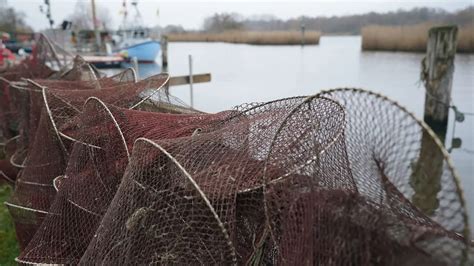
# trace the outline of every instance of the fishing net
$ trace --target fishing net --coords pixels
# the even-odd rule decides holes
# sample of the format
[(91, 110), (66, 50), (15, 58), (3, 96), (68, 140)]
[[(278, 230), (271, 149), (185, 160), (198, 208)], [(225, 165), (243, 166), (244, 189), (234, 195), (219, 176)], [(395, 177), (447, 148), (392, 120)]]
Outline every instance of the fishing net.
[[(12, 181), (18, 173), (10, 162), (11, 157), (16, 148), (16, 142), (13, 138), (17, 136), (19, 132), (19, 121), (20, 123), (19, 111), (26, 109), (25, 105), (17, 105), (18, 102), (23, 103), (27, 102), (27, 93), (20, 93), (13, 89), (12, 83), (20, 81), (20, 79), (35, 78), (46, 78), (50, 77), (55, 73), (53, 66), (59, 67), (64, 67), (67, 61), (72, 58), (70, 54), (66, 52), (56, 45), (52, 44), (44, 35), (40, 35), (33, 51), (32, 55), (21, 62), (17, 65), (0, 72), (0, 139), (4, 147), (7, 143), (11, 146), (5, 148), (6, 154), (2, 154), (5, 159), (0, 160), (0, 172), (2, 177), (7, 180)], [(15, 97), (20, 97), (25, 96), (22, 100), (15, 99)]]
[[(7, 139), (13, 137), (10, 131), (15, 129), (11, 124), (15, 114), (15, 110), (11, 110), (11, 100), (10, 83), (21, 79), (36, 78), (46, 78), (51, 76), (55, 72), (51, 67), (55, 65), (59, 67), (64, 67), (66, 58), (70, 58), (70, 55), (66, 53), (62, 53), (62, 55), (58, 55), (54, 46), (43, 34), (38, 39), (37, 43), (31, 56), (27, 58), (14, 67), (7, 69), (0, 73), (0, 94), (1, 106), (0, 121), (2, 125), (2, 136)], [(54, 64), (49, 64), (54, 61)]]
[[(219, 123), (190, 136), (170, 139), (140, 139), (136, 141), (124, 177), (93, 238), (79, 264), (249, 264), (390, 265), (459, 265), (469, 263), (468, 225), (461, 191), (447, 156), (430, 131), (397, 104), (377, 95), (360, 91), (342, 90), (306, 98), (292, 98), (249, 107)], [(443, 171), (437, 196), (439, 204), (433, 211), (425, 206), (420, 206), (416, 194), (420, 183), (430, 184), (424, 178), (430, 169), (417, 165), (423, 153), (423, 143), (436, 143), (431, 147), (441, 151)], [(408, 186), (415, 192), (410, 196)]]
[(59, 191), (47, 217), (28, 246), (17, 260), (22, 262), (41, 263), (77, 264), (92, 238), (103, 215), (107, 210), (114, 196), (129, 161), (130, 154), (134, 141), (140, 137), (152, 137), (157, 139), (176, 138), (190, 136), (194, 133), (216, 124), (228, 117), (233, 112), (225, 112), (211, 115), (205, 114), (181, 115), (162, 113), (154, 113), (124, 109), (105, 104), (94, 98), (90, 98), (87, 103), (81, 116), (80, 134), (73, 148), (65, 175), (56, 179), (54, 184)]
[(11, 103), (12, 99), (10, 84), (21, 80), (30, 79), (46, 79), (44, 78), (56, 79), (60, 78), (64, 80), (86, 80), (97, 79), (98, 72), (88, 64), (79, 56), (73, 59), (72, 55), (57, 45), (49, 41), (47, 37), (40, 33), (32, 54), (17, 65), (0, 73), (0, 98), (2, 105), (0, 116), (2, 125), (2, 130), (3, 136), (7, 138), (11, 137), (10, 131), (16, 129), (11, 127), (8, 123), (13, 123), (18, 120), (14, 116), (17, 110), (21, 110), (21, 106), (17, 106)]
[[(119, 83), (113, 86), (99, 89), (54, 89), (41, 86), (42, 108), (37, 110), (40, 114), (33, 140), (28, 147), (28, 154), (22, 167), (22, 171), (16, 182), (14, 192), (8, 204), (15, 222), (21, 249), (25, 247), (42, 221), (43, 214), (47, 212), (55, 194), (53, 183), (54, 178), (64, 173), (72, 146), (72, 141), (80, 128), (78, 124), (83, 105), (87, 97), (93, 96), (121, 107), (136, 108), (144, 99), (144, 91), (148, 93), (146, 97), (150, 97), (162, 88), (169, 78), (167, 74), (160, 74), (134, 84), (128, 81)], [(25, 219), (29, 219), (28, 228), (24, 229), (26, 225), (20, 224)], [(42, 214), (35, 217), (36, 213)]]
[[(34, 139), (44, 103), (42, 92), (42, 88), (46, 88), (54, 90), (81, 90), (98, 89), (104, 87), (110, 87), (114, 85), (124, 85), (130, 83), (135, 83), (136, 79), (135, 73), (132, 69), (128, 69), (109, 78), (103, 78), (97, 79), (91, 67), (83, 61), (80, 57), (76, 57), (72, 66), (68, 71), (58, 78), (65, 78), (69, 80), (35, 79), (25, 79), (21, 82), (15, 82), (10, 85), (11, 96), (9, 110), (12, 115), (8, 121), (14, 125), (8, 128), (16, 128), (10, 130), (12, 136), (18, 136), (14, 140), (8, 142), (10, 146), (15, 146), (8, 149), (14, 151), (14, 154), (7, 154), (8, 161), (14, 166), (18, 168), (23, 168), (29, 146)], [(72, 80), (77, 77), (80, 80)], [(8, 179), (15, 179), (13, 176)]]

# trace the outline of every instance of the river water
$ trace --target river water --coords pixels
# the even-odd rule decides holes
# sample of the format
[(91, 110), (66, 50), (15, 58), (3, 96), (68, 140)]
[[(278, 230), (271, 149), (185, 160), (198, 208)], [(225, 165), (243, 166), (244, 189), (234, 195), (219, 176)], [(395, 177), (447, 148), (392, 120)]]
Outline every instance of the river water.
[[(325, 89), (341, 87), (359, 87), (382, 93), (395, 100), (422, 118), (424, 102), (424, 89), (419, 82), (421, 60), (424, 55), (419, 53), (369, 52), (361, 51), (361, 38), (357, 36), (339, 37), (322, 37), (318, 46), (259, 46), (240, 44), (212, 43), (169, 43), (169, 71), (172, 76), (189, 74), (188, 55), (193, 55), (193, 73), (212, 73), (211, 83), (194, 84), (194, 107), (203, 111), (212, 112), (221, 111), (246, 102), (258, 102), (298, 95), (314, 94)], [(454, 163), (460, 175), (470, 215), (474, 217), (474, 119), (474, 115), (466, 115), (464, 123), (456, 123), (454, 136), (462, 139), (462, 147), (451, 152)], [(474, 114), (474, 55), (463, 55), (456, 55), (452, 97), (452, 101), (460, 111)], [(171, 93), (189, 103), (189, 85), (171, 88)], [(154, 64), (140, 65), (140, 76), (145, 77), (160, 71), (159, 66)], [(453, 134), (454, 115), (451, 111), (446, 146), (450, 147)], [(470, 222), (473, 229), (474, 219)]]

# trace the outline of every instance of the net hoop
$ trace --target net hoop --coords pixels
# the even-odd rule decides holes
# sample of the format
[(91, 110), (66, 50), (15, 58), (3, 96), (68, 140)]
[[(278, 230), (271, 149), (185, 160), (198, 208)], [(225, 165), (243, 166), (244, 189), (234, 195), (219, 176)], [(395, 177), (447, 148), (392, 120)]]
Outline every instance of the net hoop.
[(138, 138), (134, 143), (134, 147), (138, 142), (142, 142), (152, 146), (157, 149), (161, 152), (172, 161), (173, 164), (177, 166), (186, 178), (192, 185), (213, 215), (220, 228), (223, 235), (227, 242), (228, 246), (231, 250), (232, 260), (234, 265), (237, 265), (237, 256), (236, 250), (224, 225), (214, 208), (205, 194), (201, 189), (197, 183), (181, 164), (180, 164), (178, 160), (174, 157), (167, 151), (157, 143), (149, 139), (145, 138)]
[[(127, 161), (130, 161), (130, 155), (128, 147), (125, 138), (121, 129), (117, 121), (112, 113), (105, 103), (103, 101), (96, 97), (91, 97), (86, 100), (86, 101), (84, 105), (83, 110), (85, 110), (86, 106), (91, 103), (95, 102), (101, 106), (105, 111), (114, 124), (114, 126), (118, 133), (121, 139), (122, 143), (127, 155)], [(86, 145), (90, 145), (92, 144), (88, 144)], [(98, 146), (92, 145), (96, 147)]]
[(10, 208), (19, 209), (26, 211), (37, 213), (46, 214), (51, 214), (48, 212), (43, 210), (35, 209), (27, 207), (26, 207), (9, 202), (4, 202), (5, 205)]
[(168, 84), (170, 79), (170, 77), (168, 73), (164, 72), (150, 77), (149, 77), (143, 81), (145, 81), (152, 82), (154, 78), (158, 78), (161, 76), (165, 76), (165, 80), (166, 79), (158, 88), (152, 90), (151, 94), (150, 92), (146, 97), (144, 97), (138, 102), (130, 107), (129, 109), (134, 109), (138, 107), (143, 103), (149, 99), (154, 95), (160, 91), (162, 89), (166, 87), (166, 84)]
[[(457, 171), (454, 167), (454, 164), (448, 152), (435, 132), (423, 121), (417, 118), (415, 114), (399, 103), (397, 101), (393, 100), (382, 94), (368, 90), (360, 88), (336, 88), (332, 89), (321, 91), (318, 95), (324, 96), (326, 94), (331, 95), (332, 93), (343, 92), (351, 92), (371, 95), (381, 99), (393, 105), (398, 108), (405, 113), (417, 123), (423, 130), (427, 132), (436, 144), (439, 150), (442, 152), (444, 161), (446, 162), (449, 169), (452, 173), (456, 191), (459, 196), (460, 203), (462, 208), (465, 209), (466, 205), (464, 196), (464, 192), (460, 184), (460, 177)], [(466, 237), (470, 235), (469, 222), (469, 217), (466, 211), (462, 213), (465, 225), (465, 229), (463, 233)]]
[(59, 133), (59, 131), (53, 117), (50, 107), (48, 103), (46, 92), (47, 88), (46, 87), (42, 87), (42, 93), (46, 111), (48, 115), (49, 120), (54, 130), (54, 132), (60, 145), (62, 151), (67, 157), (69, 154), (69, 153), (65, 147), (65, 146)]

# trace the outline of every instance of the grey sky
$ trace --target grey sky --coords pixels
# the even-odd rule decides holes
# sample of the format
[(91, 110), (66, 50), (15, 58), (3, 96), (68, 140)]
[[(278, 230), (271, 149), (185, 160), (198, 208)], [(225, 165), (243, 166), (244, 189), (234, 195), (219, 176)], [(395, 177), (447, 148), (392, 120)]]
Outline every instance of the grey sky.
[[(454, 11), (473, 4), (474, 0), (420, 0), (416, 1), (402, 0), (397, 1), (381, 0), (349, 1), (332, 1), (328, 0), (310, 1), (259, 1), (241, 0), (201, 1), (203, 0), (185, 1), (181, 0), (165, 1), (141, 0), (139, 4), (143, 19), (148, 26), (175, 24), (180, 24), (186, 28), (197, 29), (201, 27), (204, 18), (218, 12), (236, 12), (246, 16), (265, 14), (270, 14), (285, 19), (302, 15), (313, 16), (330, 16), (337, 15), (358, 14), (372, 11), (379, 12), (393, 11), (401, 8), (406, 9), (424, 6), (445, 9), (449, 11)], [(44, 0), (7, 0), (7, 4), (26, 14), (27, 23), (36, 30), (45, 29), (49, 25), (44, 15), (39, 12), (39, 7)], [(52, 8), (52, 14), (55, 21), (59, 23), (73, 13), (77, 0), (50, 0)], [(98, 5), (108, 8), (110, 16), (113, 20), (113, 26), (118, 26), (121, 20), (120, 13), (122, 0), (95, 0)], [(89, 3), (91, 0), (80, 0)], [(159, 8), (159, 16), (156, 15)]]

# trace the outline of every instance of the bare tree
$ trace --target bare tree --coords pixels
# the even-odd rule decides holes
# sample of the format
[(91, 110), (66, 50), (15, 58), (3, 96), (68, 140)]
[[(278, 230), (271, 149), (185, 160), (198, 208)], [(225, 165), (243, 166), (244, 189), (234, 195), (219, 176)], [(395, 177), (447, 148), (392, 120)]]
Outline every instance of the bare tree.
[(32, 29), (24, 22), (25, 14), (20, 12), (16, 12), (13, 8), (5, 7), (0, 7), (0, 31), (15, 32), (32, 32)]
[(210, 17), (206, 18), (204, 22), (204, 30), (210, 32), (219, 32), (227, 30), (237, 30), (242, 29), (243, 26), (241, 22), (242, 18), (242, 16), (236, 13), (225, 13), (217, 14), (217, 13)]

